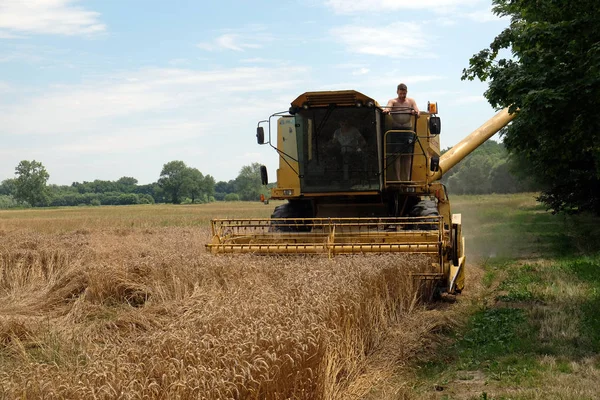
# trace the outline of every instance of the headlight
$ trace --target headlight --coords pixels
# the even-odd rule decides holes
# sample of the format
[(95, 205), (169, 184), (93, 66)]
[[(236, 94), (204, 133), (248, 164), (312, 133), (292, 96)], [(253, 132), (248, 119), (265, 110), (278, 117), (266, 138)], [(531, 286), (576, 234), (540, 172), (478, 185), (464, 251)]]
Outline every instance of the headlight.
[(285, 189), (287, 190), (283, 190), (283, 195), (286, 196), (292, 196), (293, 194), (293, 190), (291, 189)]

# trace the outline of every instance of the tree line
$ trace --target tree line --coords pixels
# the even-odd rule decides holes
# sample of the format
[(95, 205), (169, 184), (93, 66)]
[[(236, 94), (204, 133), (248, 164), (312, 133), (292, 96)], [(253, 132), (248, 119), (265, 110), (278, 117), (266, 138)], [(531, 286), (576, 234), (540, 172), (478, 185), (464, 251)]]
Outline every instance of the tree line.
[(176, 160), (164, 164), (158, 181), (140, 186), (136, 178), (124, 176), (115, 181), (101, 180), (74, 182), (70, 185), (47, 184), (50, 175), (42, 163), (35, 160), (22, 160), (15, 169), (15, 178), (6, 179), (0, 183), (0, 208), (25, 207), (29, 206), (42, 207), (50, 206), (109, 205), (168, 203), (178, 204), (205, 203), (221, 200), (232, 201), (244, 200), (257, 201), (261, 194), (266, 194), (266, 189), (261, 185), (260, 164), (256, 163), (242, 167), (238, 176), (234, 179), (227, 182), (218, 182), (210, 175), (204, 175), (196, 168), (189, 167), (182, 161)]
[[(447, 187), (450, 194), (489, 194), (493, 193), (504, 194), (533, 191), (539, 191), (542, 187), (533, 180), (527, 173), (526, 162), (517, 156), (509, 155), (504, 144), (492, 140), (488, 140), (466, 157), (447, 173), (443, 176), (442, 181)], [(445, 148), (442, 154), (450, 150)]]
[[(115, 181), (99, 180), (79, 182), (74, 182), (70, 185), (46, 184), (50, 176), (42, 162), (22, 160), (15, 169), (16, 178), (3, 180), (0, 184), (0, 208), (31, 206), (42, 207), (46, 206), (117, 205), (166, 203), (181, 204), (205, 203), (217, 201), (257, 201), (261, 195), (268, 196), (268, 187), (261, 186), (260, 163), (243, 166), (235, 179), (216, 182), (212, 176), (202, 174), (198, 169), (187, 166), (183, 161), (176, 160), (164, 164), (158, 181), (140, 186), (136, 178), (124, 176)], [(509, 155), (503, 144), (492, 141), (488, 141), (463, 160), (443, 177), (442, 182), (447, 185), (451, 194), (463, 194), (513, 193), (540, 189), (523, 172), (519, 179), (519, 172), (526, 170), (519, 161)]]

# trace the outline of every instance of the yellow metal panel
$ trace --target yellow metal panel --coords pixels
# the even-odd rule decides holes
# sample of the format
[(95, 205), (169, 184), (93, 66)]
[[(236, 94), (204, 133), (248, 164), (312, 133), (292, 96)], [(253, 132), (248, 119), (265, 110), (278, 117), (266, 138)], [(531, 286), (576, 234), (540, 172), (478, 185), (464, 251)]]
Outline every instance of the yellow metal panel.
[(295, 118), (287, 116), (279, 118), (278, 123), (277, 146), (283, 153), (280, 153), (280, 165), (277, 171), (277, 180), (279, 188), (292, 188), (297, 196), (300, 192), (300, 180), (298, 176), (299, 166), (297, 161), (298, 157), (297, 142), (295, 124)]
[(441, 154), (440, 147), (440, 142), (439, 135), (429, 136), (429, 147), (430, 155), (435, 155), (439, 156)]
[(295, 123), (295, 118), (287, 116), (279, 118), (278, 123), (278, 148), (286, 154), (287, 161), (292, 161), (298, 158), (298, 151), (296, 134)]

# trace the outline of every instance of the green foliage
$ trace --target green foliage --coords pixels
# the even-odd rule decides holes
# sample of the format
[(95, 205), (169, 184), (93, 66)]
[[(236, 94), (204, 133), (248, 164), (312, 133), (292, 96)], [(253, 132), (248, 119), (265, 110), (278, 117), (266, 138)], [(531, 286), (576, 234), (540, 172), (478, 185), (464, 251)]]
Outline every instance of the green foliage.
[(14, 182), (15, 191), (14, 198), (20, 202), (25, 202), (33, 206), (43, 206), (47, 205), (49, 201), (46, 186), (49, 175), (45, 168), (41, 162), (22, 160), (15, 169), (16, 178)]
[(225, 195), (224, 198), (225, 201), (238, 201), (240, 200), (240, 196), (236, 193), (229, 193)]
[[(504, 141), (510, 151), (528, 160), (528, 172), (544, 186), (540, 199), (554, 211), (580, 212), (589, 211), (600, 215), (600, 95), (600, 6), (600, 2), (593, 0), (562, 0), (542, 2), (531, 0), (517, 1), (493, 0), (495, 14), (511, 17), (510, 26), (498, 35), (490, 46), (472, 57), (469, 68), (464, 70), (463, 79), (479, 79), (490, 83), (485, 95), (494, 108), (510, 107), (514, 111), (518, 109), (518, 117), (506, 128)], [(511, 57), (501, 58), (503, 49), (511, 49)]]
[(19, 203), (10, 195), (0, 195), (0, 209), (4, 209), (15, 208), (20, 207)]
[(167, 196), (170, 201), (175, 204), (180, 204), (186, 196), (190, 197), (190, 202), (194, 203), (198, 199), (202, 202), (207, 202), (209, 197), (214, 194), (214, 178), (208, 174), (205, 178), (197, 168), (188, 168), (183, 161), (171, 161), (163, 166), (158, 184)]
[(204, 203), (205, 202), (214, 202), (215, 187), (216, 183), (214, 178), (210, 175), (206, 175), (203, 182), (202, 187), (203, 195), (205, 199)]
[[(50, 206), (65, 206), (92, 205), (96, 206), (103, 205), (153, 204), (156, 202), (152, 194), (138, 193), (138, 186), (126, 188), (117, 182), (96, 180), (95, 182), (74, 183), (70, 186), (48, 185), (49, 203)], [(111, 191), (104, 191), (109, 188), (118, 189), (120, 186), (124, 191), (115, 190)], [(154, 185), (146, 185), (143, 187), (152, 186)], [(98, 189), (98, 193), (93, 191)]]
[(494, 363), (507, 354), (517, 352), (526, 352), (531, 346), (532, 337), (523, 310), (515, 308), (493, 308), (482, 310), (473, 315), (463, 335), (456, 344), (457, 353), (463, 360), (462, 367), (466, 369), (479, 368), (484, 364), (488, 367), (495, 367)]
[[(147, 198), (151, 204), (155, 202), (160, 203), (164, 203), (165, 201), (164, 196), (164, 192), (160, 186), (156, 182), (151, 184), (143, 185), (139, 185), (135, 188), (134, 192), (142, 198)], [(146, 203), (143, 201), (144, 205)]]
[(220, 201), (225, 199), (225, 196), (230, 193), (234, 193), (235, 191), (234, 180), (227, 181), (229, 182), (220, 181), (215, 184), (215, 199)]
[(204, 176), (200, 171), (194, 168), (188, 168), (182, 161), (175, 161), (165, 164), (159, 182), (139, 186), (136, 178), (124, 176), (115, 181), (99, 180), (79, 182), (74, 182), (70, 185), (45, 185), (49, 176), (42, 164), (35, 161), (22, 161), (16, 169), (17, 178), (4, 180), (0, 184), (0, 208), (11, 208), (17, 206), (52, 206), (109, 205), (150, 204), (157, 202), (173, 201), (174, 197), (178, 203), (189, 197), (189, 203), (206, 203), (215, 200), (215, 179), (209, 175)]
[(449, 373), (478, 370), (495, 380), (502, 380), (514, 383), (520, 383), (535, 376), (538, 366), (533, 353), (535, 338), (535, 332), (529, 323), (524, 310), (516, 308), (484, 308), (476, 312), (471, 316), (467, 325), (459, 331), (452, 334), (454, 340), (453, 344), (445, 349), (441, 349), (437, 359), (429, 362), (422, 366), (421, 371), (425, 376), (444, 375), (447, 369)]
[(16, 192), (16, 179), (6, 179), (0, 183), (0, 195), (7, 195), (5, 196), (14, 195)]
[(268, 190), (260, 184), (260, 165), (256, 163), (242, 168), (239, 176), (234, 180), (217, 183), (211, 175), (203, 175), (198, 169), (189, 167), (182, 161), (172, 161), (164, 165), (159, 180), (152, 184), (139, 185), (136, 178), (124, 176), (115, 181), (101, 180), (74, 182), (70, 185), (45, 185), (49, 176), (42, 164), (35, 161), (22, 161), (17, 168), (18, 177), (14, 179), (6, 179), (0, 183), (1, 208), (12, 208), (17, 201), (22, 206), (58, 206), (152, 204), (156, 202), (191, 203), (208, 203), (217, 200), (225, 200), (226, 194), (237, 194), (227, 198), (231, 201), (246, 200), (256, 201), (263, 194), (268, 194)]
[(196, 168), (191, 168), (188, 170), (187, 185), (187, 194), (190, 198), (190, 203), (206, 203), (209, 201), (209, 197), (214, 193), (215, 182), (213, 177), (209, 175), (205, 176)]
[[(596, 357), (600, 348), (600, 252), (600, 220), (591, 215), (553, 215), (535, 206), (523, 205), (523, 196), (479, 196), (469, 199), (461, 198), (454, 210), (463, 213), (463, 221), (471, 220), (471, 229), (479, 229), (469, 242), (469, 251), (479, 252), (477, 241), (490, 243), (490, 250), (509, 238), (513, 258), (489, 258), (484, 264), (484, 282), (487, 289), (483, 294), (484, 304), (479, 300), (474, 301), (466, 324), (460, 325), (446, 336), (452, 342), (437, 352), (435, 356), (420, 369), (425, 379), (450, 382), (475, 370), (482, 372), (490, 386), (545, 387), (548, 377), (563, 374), (579, 374), (581, 370), (575, 366), (585, 364), (581, 361)], [(521, 242), (536, 243), (523, 252), (515, 246)], [(496, 209), (483, 214), (478, 208), (482, 202), (486, 209)]]
[(508, 302), (541, 301), (534, 293), (533, 286), (537, 287), (543, 283), (539, 271), (533, 266), (529, 265), (525, 265), (518, 270), (518, 273), (513, 273), (506, 278), (499, 286), (499, 290), (503, 293), (495, 297), (499, 300)]
[(88, 182), (84, 181), (83, 183), (75, 182), (71, 185), (80, 193), (101, 193), (114, 192), (119, 191), (119, 185), (117, 182), (100, 180), (95, 180), (92, 182)]
[(116, 183), (120, 189), (119, 191), (125, 192), (129, 193), (134, 191), (137, 185), (138, 181), (138, 180), (132, 177), (123, 177), (116, 181)]
[(151, 195), (147, 194), (137, 194), (139, 201), (138, 199), (138, 204), (154, 204), (155, 202), (154, 198)]
[(165, 192), (169, 195), (170, 199), (173, 204), (180, 204), (189, 183), (188, 178), (188, 173), (189, 169), (183, 161), (171, 161), (171, 162), (164, 164), (158, 183)]
[(239, 195), (241, 200), (250, 201), (255, 201), (259, 200), (261, 194), (266, 194), (268, 193), (262, 185), (261, 181), (260, 168), (262, 166), (258, 163), (253, 163), (250, 165), (243, 166), (237, 178), (235, 179), (234, 184), (235, 192)]
[(600, 313), (597, 312), (600, 310), (600, 255), (596, 254), (579, 257), (567, 258), (557, 265), (560, 270), (574, 277), (587, 285), (586, 296), (587, 300), (581, 306), (581, 324), (584, 337), (576, 344), (591, 348), (594, 353), (600, 352)]
[(469, 194), (514, 193), (534, 190), (537, 188), (525, 179), (517, 177), (513, 172), (516, 167), (503, 145), (492, 140), (488, 140), (442, 177), (442, 182), (446, 184), (451, 194)]

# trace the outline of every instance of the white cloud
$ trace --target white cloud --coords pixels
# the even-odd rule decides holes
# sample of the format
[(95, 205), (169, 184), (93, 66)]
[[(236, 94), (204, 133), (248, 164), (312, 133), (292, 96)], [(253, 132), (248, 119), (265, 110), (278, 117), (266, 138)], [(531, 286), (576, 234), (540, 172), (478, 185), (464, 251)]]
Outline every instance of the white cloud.
[(430, 10), (434, 12), (443, 12), (460, 6), (476, 4), (482, 0), (420, 0), (416, 1), (402, 0), (364, 0), (358, 1), (336, 0), (328, 0), (325, 4), (337, 14), (377, 13), (388, 11), (394, 11), (411, 9), (414, 10), (421, 9)]
[[(54, 90), (43, 93), (20, 104), (0, 107), (0, 118), (3, 122), (3, 130), (20, 134), (79, 134), (85, 132), (107, 132), (111, 121), (117, 118), (124, 118), (184, 113), (200, 115), (236, 104), (236, 112), (242, 112), (249, 107), (243, 98), (236, 98), (242, 93), (253, 93), (286, 88), (295, 83), (289, 76), (304, 76), (305, 69), (301, 68), (272, 69), (268, 68), (234, 68), (227, 70), (199, 71), (178, 69), (149, 69), (122, 76), (115, 80), (85, 85), (58, 87)], [(207, 93), (211, 93), (211, 97), (207, 98)]]
[(352, 71), (352, 75), (364, 75), (369, 73), (371, 71), (367, 68), (363, 68), (365, 67)]
[(20, 36), (10, 33), (0, 30), (0, 39), (11, 39), (20, 38)]
[[(353, 25), (348, 25), (331, 29), (330, 32), (335, 39), (343, 44), (352, 52), (362, 54), (382, 56), (397, 58), (432, 58), (436, 56), (432, 53), (428, 53), (423, 50), (429, 48), (428, 42), (432, 38), (427, 36), (419, 24), (411, 22), (396, 22), (387, 26), (376, 27)], [(402, 32), (402, 35), (398, 35), (397, 32)]]
[(16, 33), (73, 35), (86, 35), (95, 34), (106, 30), (106, 26), (99, 21), (99, 12), (87, 11), (81, 7), (74, 5), (78, 0), (1, 0), (0, 5), (0, 37), (12, 36)]
[(250, 49), (262, 48), (264, 43), (272, 41), (273, 39), (271, 35), (264, 32), (264, 28), (260, 26), (251, 26), (243, 30), (231, 31), (222, 34), (216, 37), (214, 40), (197, 44), (197, 47), (207, 51), (228, 50), (240, 52)]
[[(236, 103), (238, 113), (248, 108), (246, 101), (249, 95), (262, 91), (270, 91), (281, 90), (300, 82), (306, 74), (306, 69), (298, 67), (270, 68), (247, 67), (222, 70), (212, 70), (200, 71), (185, 69), (162, 69), (158, 68), (142, 70), (109, 79), (103, 82), (73, 86), (63, 86), (47, 91), (20, 104), (0, 106), (0, 118), (3, 122), (3, 129), (18, 134), (45, 134), (95, 132), (101, 124), (106, 124), (116, 118), (127, 118), (143, 115), (169, 114), (187, 112), (198, 115)], [(237, 97), (244, 93), (244, 98)], [(207, 97), (207, 93), (211, 93), (211, 97)]]
[(252, 43), (244, 42), (241, 35), (233, 34), (226, 34), (217, 38), (216, 41), (217, 46), (219, 47), (236, 51), (242, 51), (247, 48), (257, 48), (261, 46)]
[[(205, 132), (210, 127), (210, 123), (203, 123), (199, 121), (159, 120), (148, 124), (119, 128), (110, 131), (78, 138), (76, 137), (71, 141), (57, 145), (50, 150), (59, 152), (80, 153), (133, 153), (148, 148), (154, 148), (200, 136), (200, 132)], [(173, 135), (174, 131), (178, 134)]]

